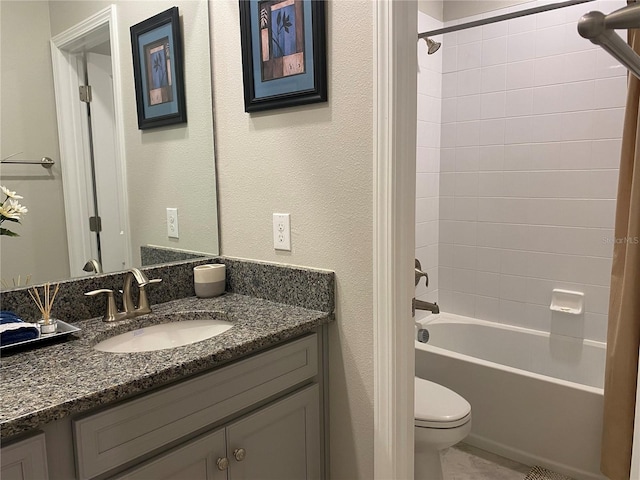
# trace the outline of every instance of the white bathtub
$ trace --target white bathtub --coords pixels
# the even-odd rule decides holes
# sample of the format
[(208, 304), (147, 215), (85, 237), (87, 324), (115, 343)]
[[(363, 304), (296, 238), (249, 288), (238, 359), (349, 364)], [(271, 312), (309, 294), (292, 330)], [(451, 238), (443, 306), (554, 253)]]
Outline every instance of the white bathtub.
[(442, 313), (422, 319), (431, 336), (427, 344), (416, 342), (416, 375), (448, 387), (465, 397), (472, 405), (472, 432), (464, 442), (529, 465), (540, 465), (579, 479), (605, 479), (599, 472), (605, 354), (605, 343), (552, 335), (543, 332), (474, 319), (453, 314)]

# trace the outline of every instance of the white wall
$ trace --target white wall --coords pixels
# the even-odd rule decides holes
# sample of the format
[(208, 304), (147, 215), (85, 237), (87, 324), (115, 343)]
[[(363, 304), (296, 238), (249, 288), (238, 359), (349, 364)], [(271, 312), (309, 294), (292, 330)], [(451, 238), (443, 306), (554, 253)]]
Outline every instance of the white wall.
[[(612, 247), (613, 227), (620, 143), (626, 86), (626, 71), (600, 49), (577, 35), (576, 19), (594, 5), (563, 9), (445, 35), (443, 43), (443, 85), (440, 192), (439, 298), (443, 310), (543, 330), (561, 331), (566, 325), (573, 328), (571, 334), (599, 340), (605, 340)], [(549, 306), (553, 287), (586, 292), (584, 318), (552, 318)], [(621, 1), (598, 5), (608, 12), (625, 3)]]
[[(129, 205), (134, 264), (139, 264), (139, 246), (147, 244), (213, 253), (218, 253), (218, 233), (214, 160), (210, 62), (209, 57), (209, 32), (206, 0), (152, 1), (120, 1), (56, 1), (50, 3), (52, 36), (62, 32), (112, 3), (117, 4), (117, 18), (120, 41), (121, 77), (123, 88), (125, 140)], [(144, 131), (138, 130), (130, 35), (130, 27), (173, 6), (179, 7), (182, 24), (187, 115), (187, 123)], [(168, 239), (166, 232), (166, 207), (177, 207), (179, 215), (180, 240)]]
[[(367, 0), (327, 2), (328, 103), (250, 114), (244, 112), (238, 2), (230, 0), (211, 2), (216, 139), (222, 250), (225, 255), (330, 269), (337, 273), (337, 321), (329, 327), (330, 449), (330, 479), (373, 479), (373, 342), (372, 335), (373, 141), (374, 3)], [(275, 212), (291, 214), (292, 249), (290, 253), (273, 251), (271, 215)]]
[[(417, 106), (418, 116), (417, 120), (416, 185), (416, 225), (415, 240), (416, 246), (415, 257), (421, 262), (422, 268), (429, 276), (429, 287), (422, 279), (416, 290), (416, 298), (432, 302), (438, 301), (439, 182), (440, 158), (442, 68), (442, 48), (431, 55), (427, 55), (427, 46), (425, 41), (418, 41), (418, 87)], [(418, 12), (418, 33), (443, 27), (442, 22), (422, 12)], [(433, 40), (442, 42), (442, 36), (436, 36)]]
[(49, 11), (47, 2), (4, 1), (0, 2), (1, 65), (0, 70), (1, 96), (0, 159), (22, 151), (15, 159), (38, 161), (45, 156), (52, 158), (57, 164), (50, 170), (31, 165), (3, 165), (0, 170), (1, 184), (23, 196), (20, 202), (30, 210), (23, 218), (21, 226), (7, 221), (2, 225), (17, 233), (21, 237), (0, 237), (1, 257), (2, 261), (0, 276), (12, 286), (12, 279), (21, 276), (23, 285), (26, 276), (32, 274), (31, 283), (43, 282), (68, 277), (69, 273), (65, 219), (52, 74), (50, 47)]

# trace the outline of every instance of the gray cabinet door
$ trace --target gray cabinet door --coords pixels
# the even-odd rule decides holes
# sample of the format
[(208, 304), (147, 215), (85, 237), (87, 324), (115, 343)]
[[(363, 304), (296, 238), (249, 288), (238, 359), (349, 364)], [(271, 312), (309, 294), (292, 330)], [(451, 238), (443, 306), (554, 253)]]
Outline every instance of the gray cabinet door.
[(35, 436), (7, 446), (3, 446), (0, 455), (1, 462), (0, 477), (4, 480), (48, 480), (48, 474), (45, 439), (45, 435), (41, 433)]
[(225, 458), (225, 430), (221, 429), (208, 434), (160, 456), (144, 465), (117, 477), (119, 479), (138, 480), (227, 480), (227, 467), (222, 463)]
[(227, 457), (230, 463), (228, 480), (313, 480), (320, 479), (321, 472), (320, 453), (319, 392), (318, 385), (313, 385), (297, 393), (293, 394), (238, 421), (227, 426)]

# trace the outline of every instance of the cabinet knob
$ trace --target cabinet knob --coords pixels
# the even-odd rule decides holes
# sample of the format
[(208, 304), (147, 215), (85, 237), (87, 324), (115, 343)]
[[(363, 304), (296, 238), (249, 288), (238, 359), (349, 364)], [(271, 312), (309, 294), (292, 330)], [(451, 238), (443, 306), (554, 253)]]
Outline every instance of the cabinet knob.
[(227, 458), (225, 457), (221, 458), (218, 458), (216, 462), (217, 468), (222, 471), (227, 469), (229, 465), (229, 462)]
[(233, 454), (236, 460), (239, 462), (245, 459), (246, 453), (245, 449), (241, 448), (234, 450)]

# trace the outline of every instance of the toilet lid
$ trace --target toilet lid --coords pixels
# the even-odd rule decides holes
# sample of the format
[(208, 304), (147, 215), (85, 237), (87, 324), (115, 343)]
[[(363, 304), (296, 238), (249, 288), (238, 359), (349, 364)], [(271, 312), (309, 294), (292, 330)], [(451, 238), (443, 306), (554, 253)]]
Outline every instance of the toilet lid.
[(423, 426), (446, 428), (460, 425), (467, 422), (470, 418), (471, 410), (471, 405), (461, 396), (449, 389), (441, 385), (416, 377), (415, 380), (415, 415), (416, 425)]

